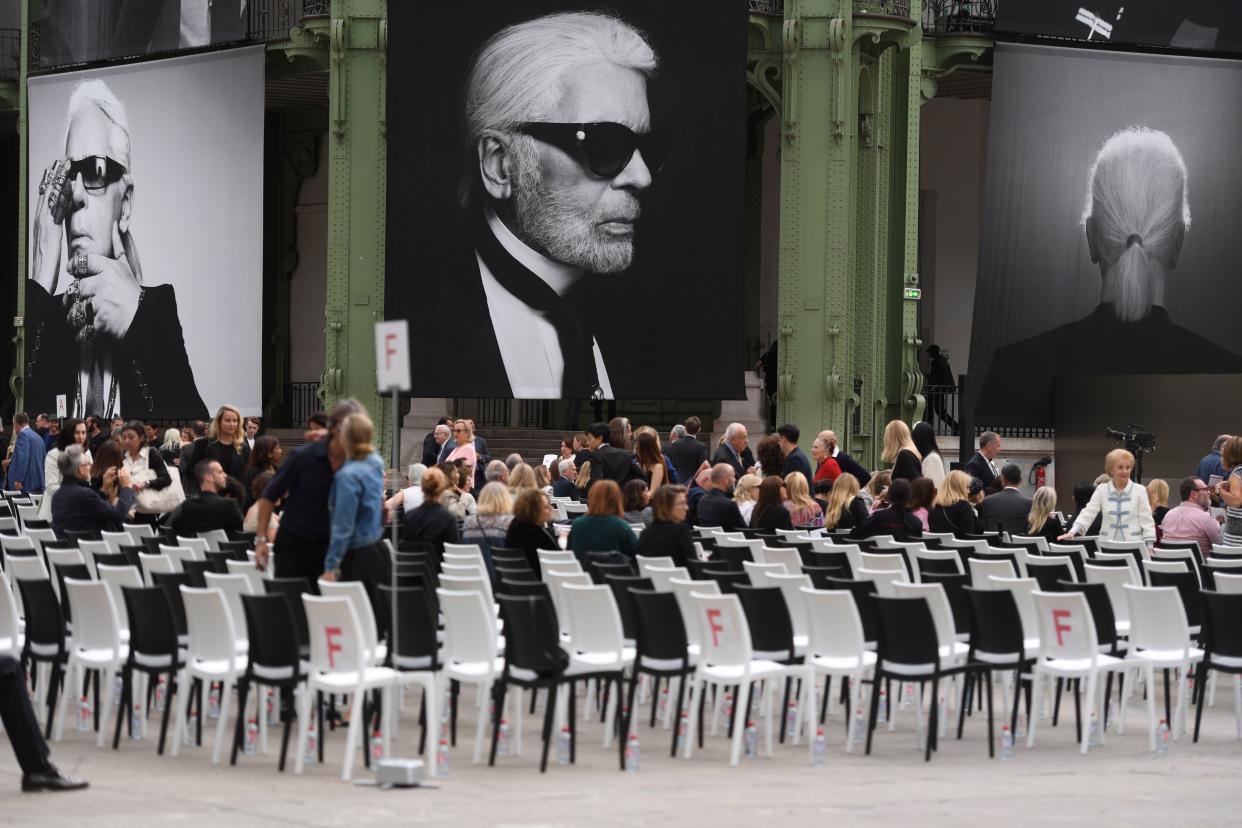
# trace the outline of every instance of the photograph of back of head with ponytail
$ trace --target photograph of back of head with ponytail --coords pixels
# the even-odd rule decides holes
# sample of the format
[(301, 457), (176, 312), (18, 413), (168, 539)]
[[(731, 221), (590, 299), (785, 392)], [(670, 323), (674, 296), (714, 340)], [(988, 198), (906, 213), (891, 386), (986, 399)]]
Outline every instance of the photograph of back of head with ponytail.
[(1220, 99), (1242, 99), (1242, 61), (999, 43), (996, 52), (985, 171), (982, 229), (968, 372), (978, 378), (975, 418), (990, 425), (1053, 427), (1057, 384), (1066, 378), (1184, 374), (1242, 374), (1242, 329), (1226, 310), (1236, 301), (1234, 254), (1242, 205), (1242, 166), (1231, 137), (1242, 133), (1242, 110), (1219, 107)]

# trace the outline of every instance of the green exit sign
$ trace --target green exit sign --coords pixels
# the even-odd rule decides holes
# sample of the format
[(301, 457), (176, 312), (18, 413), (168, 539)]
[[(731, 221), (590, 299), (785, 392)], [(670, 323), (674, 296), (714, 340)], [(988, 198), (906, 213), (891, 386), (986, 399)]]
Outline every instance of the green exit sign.
[(904, 288), (904, 299), (911, 300), (917, 300), (921, 299), (921, 289), (915, 288)]

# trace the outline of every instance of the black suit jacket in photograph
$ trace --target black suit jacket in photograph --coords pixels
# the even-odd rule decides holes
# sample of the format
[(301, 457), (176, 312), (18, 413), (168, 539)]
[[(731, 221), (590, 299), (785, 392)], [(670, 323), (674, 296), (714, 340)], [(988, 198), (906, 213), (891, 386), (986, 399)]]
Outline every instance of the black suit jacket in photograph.
[(668, 457), (677, 473), (679, 482), (686, 485), (702, 463), (708, 460), (708, 449), (706, 445), (695, 437), (685, 436), (668, 444), (664, 448), (664, 454)]
[[(119, 389), (121, 415), (127, 419), (207, 419), (207, 409), (197, 389), (187, 355), (173, 285), (158, 285), (145, 288), (127, 335), (114, 345), (113, 370)], [(26, 288), (28, 341), (26, 372), (26, 406), (33, 410), (54, 410), (56, 395), (65, 394), (72, 404), (78, 383), (79, 355), (74, 332), (66, 320), (66, 312), (59, 297), (50, 296), (39, 283), (28, 279)]]
[(733, 467), (735, 472), (735, 478), (739, 478), (745, 474), (747, 470), (755, 465), (755, 460), (751, 449), (748, 445), (741, 454), (741, 463), (730, 447), (722, 444), (717, 447), (711, 459), (711, 464), (725, 463)]
[(1026, 535), (1032, 499), (1016, 489), (1006, 488), (994, 494), (987, 496), (978, 507), (979, 515), (985, 531), (1005, 531)]

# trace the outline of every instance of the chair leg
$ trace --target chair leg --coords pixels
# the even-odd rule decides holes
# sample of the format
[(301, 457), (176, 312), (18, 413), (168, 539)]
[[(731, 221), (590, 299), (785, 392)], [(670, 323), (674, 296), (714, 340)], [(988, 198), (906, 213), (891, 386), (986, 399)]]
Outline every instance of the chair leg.
[[(660, 695), (660, 685), (661, 677), (655, 675), (652, 690), (652, 699), (649, 728), (655, 727)], [(632, 688), (627, 706), (632, 715), (634, 700), (634, 694)], [(671, 679), (666, 679), (665, 692), (667, 694), (671, 688)], [(635, 676), (632, 680), (632, 683), (637, 680), (637, 670), (635, 670)]]
[(494, 691), (492, 734), (492, 741), (489, 758), (489, 766), (494, 766), (497, 752), (499, 729), (506, 690), (506, 682), (502, 675), (500, 679), (496, 684)]
[(1172, 717), (1171, 704), (1170, 677), (1170, 670), (1167, 668), (1163, 668), (1163, 677), (1165, 697), (1165, 720), (1171, 732), (1174, 726), (1174, 721)]
[[(298, 698), (298, 736), (296, 744), (296, 750), (294, 772), (299, 775), (303, 772), (305, 759), (307, 742), (311, 725), (311, 698), (312, 692), (309, 683)], [(239, 701), (239, 710), (244, 704), (246, 684), (242, 684), (240, 688), (242, 695)], [(320, 730), (318, 734), (319, 741), (322, 742), (325, 734)], [(236, 756), (237, 744), (237, 736), (235, 736), (234, 751), (234, 760)], [(239, 719), (237, 733), (240, 734), (241, 723)], [(322, 729), (322, 720), (318, 724)]]
[[(285, 698), (285, 694), (281, 693), (280, 703), (284, 714), (282, 726), (282, 733), (281, 750), (278, 768), (280, 772), (284, 772), (286, 765), (287, 753), (291, 732), (291, 728), (294, 717), (289, 707), (291, 706), (289, 699)], [(242, 709), (240, 698), (239, 699), (239, 709)]]
[[(988, 736), (989, 758), (994, 758), (995, 752), (995, 739), (994, 734), (992, 672), (990, 669), (985, 672), (987, 716), (988, 724)], [(1011, 730), (1010, 733), (1012, 738), (1015, 731)], [(1020, 684), (1020, 675), (1018, 684)]]
[(791, 678), (787, 677), (783, 680), (784, 692), (781, 708), (779, 712), (780, 718), (780, 736), (779, 740), (782, 745), (785, 743), (788, 720), (787, 710), (788, 711), (791, 689)]
[(120, 737), (125, 720), (125, 716), (129, 703), (130, 683), (132, 680), (132, 671), (128, 666), (122, 667), (122, 684), (121, 697), (118, 706), (116, 724), (113, 737), (113, 750), (118, 749)]
[(1076, 741), (1082, 740), (1083, 736), (1083, 726), (1081, 706), (1081, 679), (1073, 679), (1071, 682), (1073, 687), (1075, 707), (1076, 729)]
[[(102, 682), (104, 682), (102, 703), (97, 703), (95, 711), (97, 738), (97, 748), (102, 748), (105, 742), (106, 734), (106, 719), (100, 724), (102, 710), (110, 709), (115, 692), (115, 670), (109, 669), (102, 672)], [(97, 675), (97, 689), (100, 680)]]
[[(630, 683), (621, 730), (621, 739), (624, 744), (632, 731), (631, 723), (635, 718), (635, 698), (640, 676), (636, 669), (630, 679)], [(658, 686), (660, 677), (656, 676), (654, 690), (652, 698), (652, 705), (653, 710), (658, 706), (659, 692)], [(654, 723), (649, 726), (654, 727)]]
[[(66, 701), (71, 695), (70, 689), (76, 690), (80, 688), (83, 682), (89, 680), (85, 675), (86, 671), (80, 664), (72, 667), (67, 667), (66, 672), (65, 690), (60, 695), (56, 708), (49, 707), (49, 717), (55, 721), (54, 734), (54, 740), (58, 742), (63, 740), (65, 712), (64, 708)], [(76, 677), (76, 681), (72, 680)]]
[[(1033, 714), (1028, 718), (1027, 737), (1027, 748), (1031, 749), (1034, 745), (1036, 726), (1039, 718), (1042, 690), (1047, 678), (1033, 667), (1032, 672), (1032, 704)], [(1057, 686), (1060, 687), (1060, 679), (1057, 679)]]
[(1054, 705), (1051, 726), (1056, 727), (1059, 721), (1059, 713), (1062, 695), (1064, 690), (1062, 678), (1056, 678)]
[[(678, 689), (673, 717), (671, 758), (675, 758), (681, 729), (681, 718), (685, 703), (686, 677), (684, 674), (679, 676), (677, 681)], [(690, 728), (687, 725), (687, 736)], [(687, 719), (691, 718), (687, 715)]]
[(739, 707), (744, 710), (742, 723), (740, 727), (734, 727), (732, 731), (731, 766), (737, 766), (741, 751), (743, 734), (746, 728), (745, 717), (749, 714), (751, 683), (743, 682), (738, 687), (734, 708), (734, 721), (736, 722)]
[[(842, 676), (843, 687), (848, 687), (849, 693), (847, 700), (847, 710), (843, 717), (845, 724), (844, 728), (846, 753), (852, 753), (854, 740), (851, 730), (853, 723), (853, 711), (857, 709), (862, 688), (862, 672), (854, 676)], [(875, 696), (876, 692), (873, 685), (872, 695)]]
[(931, 709), (929, 713), (925, 747), (925, 761), (930, 761), (931, 753), (936, 747), (939, 723), (939, 711), (940, 705), (938, 699), (939, 677), (937, 674), (932, 681), (932, 696)]
[[(566, 719), (570, 729), (570, 760), (571, 764), (576, 764), (576, 743), (577, 731), (576, 708), (576, 682), (570, 682), (567, 703), (567, 715)], [(532, 697), (537, 691), (532, 688)]]
[[(821, 725), (825, 723), (831, 696), (831, 682), (832, 678), (831, 674), (827, 674), (825, 678), (825, 684), (819, 719)], [(848, 681), (848, 679), (843, 680)]]
[(554, 683), (549, 686), (543, 726), (543, 742), (540, 769), (541, 774), (546, 772), (549, 749), (551, 742), (551, 732), (557, 694), (558, 685)]
[[(174, 757), (179, 756), (179, 749), (184, 736), (188, 716), (182, 714), (180, 710), (175, 708), (172, 743), (170, 753)], [(184, 670), (178, 675), (178, 687), (188, 687), (188, 678)], [(166, 686), (165, 706), (174, 705), (174, 700), (167, 691), (171, 690), (171, 686)]]
[[(1086, 695), (1086, 718), (1089, 723), (1096, 710), (1098, 674), (1093, 672), (1088, 675)], [(1090, 725), (1080, 725), (1081, 752), (1084, 756), (1088, 752), (1090, 739)], [(1080, 685), (1080, 679), (1075, 682)]]
[(45, 740), (51, 740), (54, 722), (56, 718), (55, 714), (60, 687), (63, 677), (62, 670), (59, 660), (55, 660), (52, 665), (51, 675), (47, 690), (47, 715)]
[[(218, 764), (226, 724), (233, 682), (233, 677), (228, 677), (222, 683), (221, 692), (220, 715), (217, 723), (212, 756), (212, 764)], [(264, 719), (259, 719), (260, 730), (266, 731), (267, 723)], [(264, 695), (260, 692), (256, 692), (256, 698), (261, 700)], [(238, 710), (240, 716), (244, 708), (239, 706)], [(166, 711), (171, 704), (170, 700), (165, 706)]]
[(1194, 744), (1199, 741), (1201, 720), (1206, 694), (1206, 683), (1210, 674), (1210, 669), (1206, 666), (1209, 660), (1205, 659), (1201, 664), (1196, 673), (1196, 683), (1198, 691), (1193, 739)]
[(450, 680), (450, 745), (455, 748), (457, 743), (457, 729), (458, 705), (460, 690), (460, 683), (456, 680)]
[[(873, 681), (870, 702), (870, 711), (867, 723), (866, 748), (865, 754), (870, 756), (872, 745), (872, 739), (875, 727), (880, 701), (880, 691), (882, 677), (879, 673), (878, 661)], [(847, 724), (847, 739), (849, 728), (855, 725), (851, 722)]]
[[(477, 717), (475, 742), (472, 760), (473, 764), (478, 764), (481, 760), (483, 740), (486, 730), (486, 708), (480, 705)], [(492, 695), (492, 682), (488, 680), (479, 684), (477, 692), (481, 698), (486, 698)], [(437, 730), (437, 744), (440, 737)]]
[[(1156, 714), (1154, 684), (1154, 669), (1152, 665), (1148, 664), (1145, 672), (1148, 689), (1146, 703), (1148, 718), (1149, 742), (1149, 749), (1154, 753), (1156, 749), (1156, 723), (1155, 718)], [(1165, 675), (1167, 682), (1167, 669)]]
[(362, 737), (364, 756), (369, 756), (368, 747), (365, 743), (366, 735), (365, 731), (366, 715), (364, 711), (367, 693), (360, 688), (352, 694), (349, 727), (345, 747), (345, 754), (343, 759), (342, 780), (347, 782), (351, 779), (354, 756), (356, 750), (357, 740)]
[[(176, 689), (175, 682), (176, 673), (171, 671), (167, 674), (166, 681), (166, 701), (161, 719), (161, 725), (157, 755), (163, 755), (166, 739), (168, 724)], [(221, 708), (223, 719), (224, 701), (223, 694), (222, 695)]]
[(1011, 716), (1009, 723), (1010, 731), (1011, 735), (1016, 734), (1017, 730), (1016, 728), (1021, 698), (1021, 690), (1022, 686), (1021, 675), (1021, 666), (1015, 671), (1014, 686), (1014, 691)]

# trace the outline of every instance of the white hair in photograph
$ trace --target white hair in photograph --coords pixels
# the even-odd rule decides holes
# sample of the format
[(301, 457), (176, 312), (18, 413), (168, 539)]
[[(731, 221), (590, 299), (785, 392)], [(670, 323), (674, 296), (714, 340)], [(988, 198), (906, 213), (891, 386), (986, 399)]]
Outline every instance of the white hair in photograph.
[(1112, 273), (1118, 286), (1116, 312), (1120, 321), (1131, 322), (1145, 318), (1153, 304), (1153, 284), (1176, 263), (1184, 235), (1190, 226), (1187, 168), (1179, 149), (1165, 132), (1134, 125), (1111, 136), (1102, 147), (1090, 171), (1083, 220), (1104, 270)]
[(68, 120), (66, 132), (75, 120), (90, 108), (96, 108), (106, 116), (113, 125), (109, 138), (113, 159), (126, 168), (127, 172), (131, 171), (131, 143), (129, 119), (124, 106), (103, 80), (96, 79), (85, 79), (78, 83), (71, 94), (68, 105)]
[[(605, 62), (636, 70), (649, 77), (654, 73), (658, 63), (656, 55), (642, 33), (630, 24), (608, 14), (589, 12), (566, 12), (552, 14), (506, 27), (491, 37), (480, 50), (467, 79), (465, 105), (467, 156), (473, 160), (481, 136), (488, 130), (508, 131), (516, 123), (547, 119), (562, 95), (561, 79), (578, 67)], [(469, 201), (477, 175), (470, 175), (463, 195)], [(517, 149), (522, 152), (524, 142), (519, 141)]]

